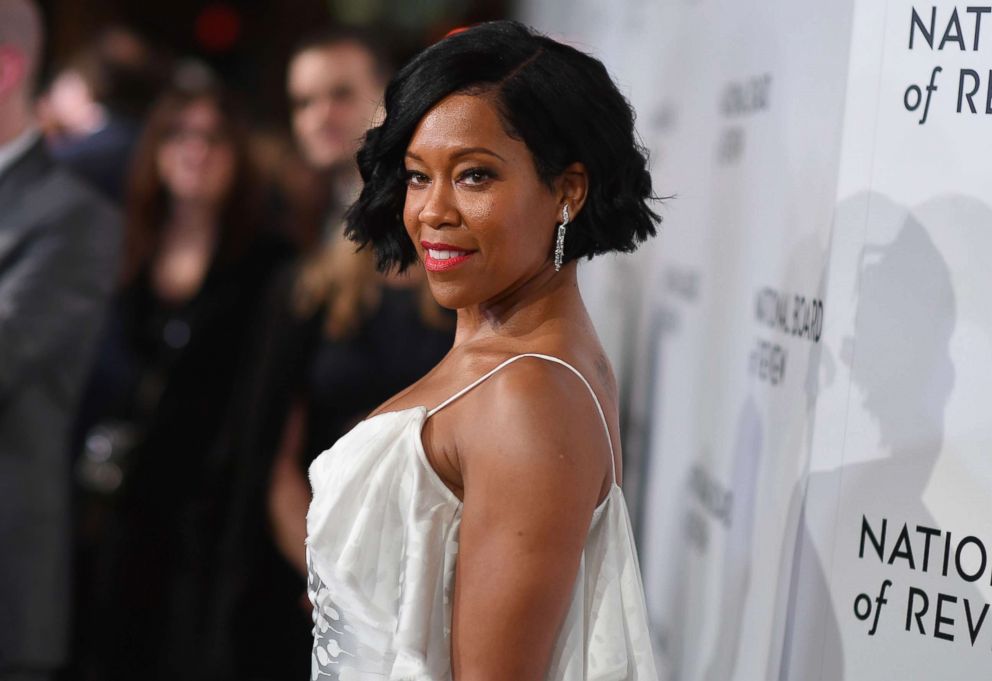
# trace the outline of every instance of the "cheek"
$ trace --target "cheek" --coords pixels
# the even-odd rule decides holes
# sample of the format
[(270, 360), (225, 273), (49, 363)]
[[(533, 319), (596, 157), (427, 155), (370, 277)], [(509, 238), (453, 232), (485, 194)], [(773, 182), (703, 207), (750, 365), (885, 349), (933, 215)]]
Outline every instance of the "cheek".
[(311, 106), (300, 111), (295, 118), (295, 122), (297, 130), (304, 135), (313, 134), (320, 124), (320, 118), (316, 111), (316, 107)]
[(402, 214), (404, 225), (409, 235), (414, 239), (419, 231), (419, 217), (423, 204), (422, 194), (418, 194), (417, 192), (405, 191), (404, 205)]
[(167, 182), (172, 178), (174, 169), (176, 164), (176, 154), (174, 150), (168, 146), (164, 146), (159, 149), (156, 158), (156, 166), (160, 178)]
[(407, 189), (403, 189), (403, 223), (409, 229), (415, 228), (420, 222), (420, 212), (423, 208), (424, 202), (424, 192), (411, 191)]
[(305, 113), (301, 110), (297, 110), (292, 117), (292, 123), (293, 131), (297, 137), (300, 137), (307, 131)]
[(529, 202), (520, 200), (520, 194), (508, 187), (505, 191), (485, 193), (466, 201), (461, 208), (463, 219), (470, 229), (475, 232), (480, 242), (488, 253), (490, 261), (500, 261), (510, 259), (517, 264), (530, 262), (529, 254), (539, 242), (533, 211), (528, 209)]
[(469, 195), (466, 200), (461, 202), (460, 211), (465, 222), (470, 226), (474, 225), (492, 227), (496, 226), (506, 218), (506, 207), (498, 195), (491, 193), (483, 193), (476, 195)]
[(232, 151), (227, 149), (218, 149), (209, 166), (209, 174), (212, 181), (213, 187), (216, 190), (226, 189), (233, 178), (235, 165), (234, 155)]

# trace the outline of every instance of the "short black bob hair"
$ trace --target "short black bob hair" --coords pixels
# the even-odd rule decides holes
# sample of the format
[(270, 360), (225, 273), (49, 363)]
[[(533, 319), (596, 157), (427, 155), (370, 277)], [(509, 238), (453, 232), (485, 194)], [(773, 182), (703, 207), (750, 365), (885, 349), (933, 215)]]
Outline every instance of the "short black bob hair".
[(379, 270), (404, 269), (417, 260), (416, 250), (407, 235), (402, 219), (406, 188), (404, 157), (415, 128), (426, 113), (448, 95), (459, 92), (492, 96), (509, 135), (523, 141), (532, 153), (538, 175), (548, 186), (571, 162), (583, 162), (590, 178), (585, 205), (568, 228), (563, 261), (614, 251), (632, 251), (654, 231), (660, 217), (648, 207), (647, 200), (655, 200), (644, 147), (636, 140), (634, 113), (600, 61), (576, 49), (553, 40), (516, 21), (502, 20), (483, 23), (447, 37), (418, 54), (395, 75), (385, 91), (385, 117), (382, 124), (369, 130), (356, 157), (364, 184), (360, 196), (347, 212), (345, 234), (362, 247), (372, 245)]

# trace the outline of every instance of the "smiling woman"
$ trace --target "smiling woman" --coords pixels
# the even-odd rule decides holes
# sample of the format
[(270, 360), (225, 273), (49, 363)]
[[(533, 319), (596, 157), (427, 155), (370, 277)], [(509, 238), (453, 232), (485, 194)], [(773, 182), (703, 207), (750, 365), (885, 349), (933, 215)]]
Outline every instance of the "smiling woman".
[[(575, 213), (584, 201), (589, 180), (582, 163), (574, 163), (563, 170), (554, 190), (541, 181), (526, 143), (507, 134), (491, 97), (457, 93), (446, 96), (425, 115), (415, 130), (405, 155), (407, 186), (403, 217), (409, 241), (421, 256), (427, 270), (435, 275), (431, 282), (436, 299), (445, 307), (460, 308), (475, 300), (489, 299), (540, 270), (550, 256), (552, 234), (556, 216), (560, 214), (560, 194), (567, 194)], [(535, 226), (544, 224), (543, 234)]]
[(308, 517), (307, 553), (314, 613), (313, 680), (379, 678), (424, 681), (656, 679), (636, 553), (622, 490), (615, 380), (578, 291), (577, 259), (611, 251), (629, 251), (654, 232), (658, 217), (647, 204), (654, 197), (644, 151), (636, 142), (632, 110), (598, 60), (511, 21), (485, 23), (445, 39), (417, 56), (389, 83), (382, 124), (368, 132), (358, 160), (366, 186), (348, 214), (347, 235), (373, 250), (383, 271), (423, 263), (434, 298), (458, 312), (455, 345), (430, 373), (388, 401), (316, 459), (309, 471), (314, 494)]
[[(410, 176), (403, 163), (415, 131), (431, 127), (424, 119), (428, 112), (453, 95), (486, 102), (493, 110), (489, 122), (497, 122), (501, 132), (525, 150), (533, 170), (548, 189), (570, 164), (579, 162), (594, 180), (585, 214), (575, 219), (565, 252), (565, 261), (612, 251), (633, 251), (639, 242), (654, 234), (657, 217), (645, 201), (654, 197), (644, 149), (636, 140), (633, 113), (600, 61), (571, 47), (535, 33), (516, 22), (504, 21), (484, 24), (444, 40), (418, 55), (397, 74), (386, 91), (385, 102), (388, 119), (368, 132), (358, 160), (367, 187), (350, 212), (349, 233), (360, 244), (373, 244), (381, 267), (410, 265), (417, 257), (412, 243), (403, 236), (399, 220)], [(492, 148), (466, 148), (455, 150), (461, 154), (488, 152), (489, 160), (501, 160)]]

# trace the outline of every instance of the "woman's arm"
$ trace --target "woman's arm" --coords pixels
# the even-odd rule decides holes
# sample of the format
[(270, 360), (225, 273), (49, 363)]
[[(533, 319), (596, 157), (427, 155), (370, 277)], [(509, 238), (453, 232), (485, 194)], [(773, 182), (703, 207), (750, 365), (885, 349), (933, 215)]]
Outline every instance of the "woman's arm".
[(465, 486), (453, 605), (452, 660), (455, 681), (538, 681), (544, 679), (562, 621), (567, 613), (592, 515), (611, 464), (607, 436), (592, 398), (580, 380), (564, 367), (535, 362), (507, 368), (474, 393), (458, 417), (457, 458)]
[(307, 574), (305, 547), (307, 510), (311, 500), (311, 489), (300, 468), (300, 456), (304, 441), (306, 422), (306, 406), (301, 400), (296, 400), (290, 408), (273, 467), (268, 490), (268, 514), (277, 547), (286, 559), (303, 575)]

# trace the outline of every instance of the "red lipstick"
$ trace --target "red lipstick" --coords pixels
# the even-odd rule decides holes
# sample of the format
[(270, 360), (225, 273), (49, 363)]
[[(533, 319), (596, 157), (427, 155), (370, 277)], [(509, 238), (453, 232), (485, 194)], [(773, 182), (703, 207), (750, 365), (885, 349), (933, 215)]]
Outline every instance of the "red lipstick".
[(425, 252), (424, 261), (425, 268), (429, 271), (436, 272), (446, 271), (455, 268), (470, 258), (476, 251), (452, 245), (453, 244), (420, 241)]

